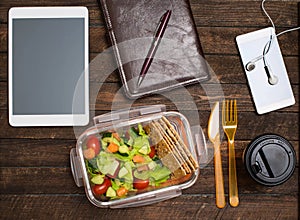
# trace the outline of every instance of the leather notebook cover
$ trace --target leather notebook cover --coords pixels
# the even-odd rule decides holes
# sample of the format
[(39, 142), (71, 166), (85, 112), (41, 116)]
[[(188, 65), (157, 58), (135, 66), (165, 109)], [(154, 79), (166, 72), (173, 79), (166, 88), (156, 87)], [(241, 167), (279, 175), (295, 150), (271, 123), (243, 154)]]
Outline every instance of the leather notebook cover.
[[(100, 4), (105, 18), (106, 24), (115, 54), (124, 88), (129, 98), (136, 98), (140, 96), (156, 93), (193, 83), (198, 83), (209, 79), (209, 72), (205, 61), (188, 0), (100, 0)], [(154, 37), (158, 25), (162, 16), (167, 10), (173, 10), (170, 19), (153, 61), (142, 83), (138, 88), (137, 81), (145, 59)]]

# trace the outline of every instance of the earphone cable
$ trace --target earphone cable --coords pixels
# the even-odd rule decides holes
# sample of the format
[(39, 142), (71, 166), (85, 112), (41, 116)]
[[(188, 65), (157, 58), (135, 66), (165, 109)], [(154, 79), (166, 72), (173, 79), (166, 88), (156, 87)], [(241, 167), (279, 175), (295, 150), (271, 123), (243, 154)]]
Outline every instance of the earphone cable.
[(271, 33), (270, 38), (270, 39), (264, 47), (263, 52), (262, 58), (264, 63), (264, 66), (267, 66), (268, 65), (266, 59), (265, 60), (265, 55), (269, 52), (272, 42), (273, 37)]
[[(274, 23), (272, 19), (265, 9), (264, 4), (266, 0), (262, 0), (261, 7), (266, 16), (267, 16), (273, 27), (276, 35), (277, 37), (288, 32), (295, 31), (300, 29), (300, 27), (297, 27), (286, 30), (281, 32), (277, 34), (276, 33), (276, 28)], [(272, 43), (273, 37), (271, 33), (270, 39), (266, 44), (264, 48), (263, 53), (262, 55), (256, 58), (256, 59), (260, 58), (261, 59), (262, 57), (265, 67), (267, 64), (265, 57), (269, 51)]]
[[(263, 11), (268, 18), (272, 25), (275, 31), (276, 34), (276, 30), (275, 25), (269, 14), (267, 12), (264, 6), (264, 4), (266, 0), (262, 0), (261, 7)], [(281, 32), (275, 35), (277, 36), (277, 37), (288, 32), (295, 31), (295, 30), (299, 30), (300, 28), (300, 27), (294, 27), (296, 28), (292, 28)]]

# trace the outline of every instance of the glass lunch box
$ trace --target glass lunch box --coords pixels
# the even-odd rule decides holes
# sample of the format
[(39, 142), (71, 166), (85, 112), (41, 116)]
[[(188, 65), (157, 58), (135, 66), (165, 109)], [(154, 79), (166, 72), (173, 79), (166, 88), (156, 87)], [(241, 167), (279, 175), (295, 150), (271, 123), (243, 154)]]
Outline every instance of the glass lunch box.
[(178, 112), (172, 111), (167, 112), (164, 105), (156, 105), (152, 106), (114, 111), (94, 118), (94, 125), (81, 134), (77, 142), (76, 148), (71, 149), (70, 155), (71, 169), (75, 182), (78, 187), (84, 186), (86, 195), (91, 203), (98, 207), (105, 208), (122, 208), (146, 205), (176, 197), (182, 195), (182, 190), (192, 186), (196, 181), (200, 173), (200, 168), (205, 162), (207, 149), (204, 136), (200, 126), (191, 128), (188, 121), (184, 115)]

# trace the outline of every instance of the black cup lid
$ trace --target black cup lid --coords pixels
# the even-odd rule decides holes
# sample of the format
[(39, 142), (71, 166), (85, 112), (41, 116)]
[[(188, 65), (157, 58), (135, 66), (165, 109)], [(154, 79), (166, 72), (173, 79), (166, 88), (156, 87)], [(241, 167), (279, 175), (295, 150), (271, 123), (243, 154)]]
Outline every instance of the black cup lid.
[(252, 141), (245, 151), (244, 158), (246, 168), (252, 178), (263, 185), (272, 186), (278, 185), (284, 182), (290, 178), (294, 171), (296, 163), (296, 156), (294, 149), (288, 141), (284, 138), (278, 135), (272, 134), (268, 134), (258, 137)]

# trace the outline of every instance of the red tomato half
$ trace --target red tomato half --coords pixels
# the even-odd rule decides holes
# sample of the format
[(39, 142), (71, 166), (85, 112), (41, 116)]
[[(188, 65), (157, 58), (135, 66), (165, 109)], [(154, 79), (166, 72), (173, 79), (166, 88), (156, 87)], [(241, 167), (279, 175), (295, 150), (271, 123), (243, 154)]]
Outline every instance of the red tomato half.
[(151, 159), (155, 156), (156, 152), (155, 147), (153, 146), (151, 146), (150, 150), (151, 148), (151, 150), (149, 154), (149, 156)]
[(147, 180), (135, 179), (133, 183), (133, 187), (137, 189), (143, 189), (149, 186), (149, 180)]
[(97, 184), (92, 187), (92, 190), (95, 195), (100, 195), (104, 194), (111, 185), (111, 182), (109, 178), (105, 178), (104, 182), (101, 184)]
[(95, 136), (90, 136), (87, 141), (87, 148), (90, 149), (90, 148), (94, 150), (95, 151), (95, 155), (98, 155), (100, 152), (100, 144), (99, 139)]

